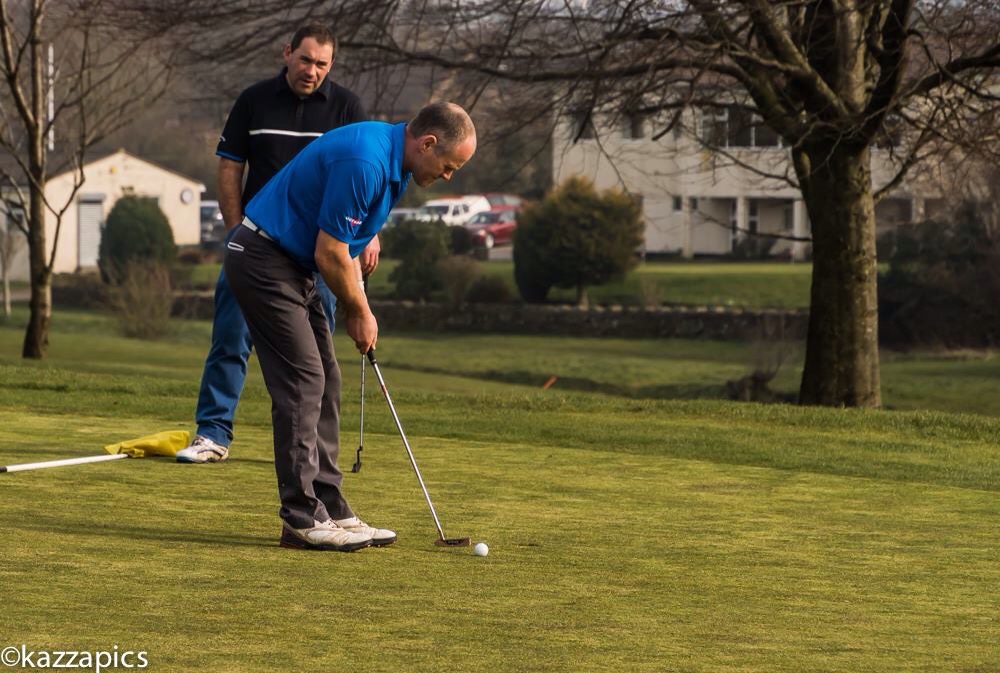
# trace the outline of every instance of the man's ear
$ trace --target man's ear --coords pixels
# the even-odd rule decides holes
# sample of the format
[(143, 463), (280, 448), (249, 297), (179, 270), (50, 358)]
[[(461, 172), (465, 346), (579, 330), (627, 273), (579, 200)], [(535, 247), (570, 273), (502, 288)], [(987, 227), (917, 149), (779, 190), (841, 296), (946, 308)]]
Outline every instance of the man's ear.
[(420, 146), (422, 151), (426, 151), (434, 148), (438, 144), (438, 140), (436, 136), (432, 134), (427, 134), (422, 136), (420, 140)]
[(292, 51), (290, 43), (286, 43), (283, 49), (282, 53), (283, 57), (286, 61), (290, 58)]

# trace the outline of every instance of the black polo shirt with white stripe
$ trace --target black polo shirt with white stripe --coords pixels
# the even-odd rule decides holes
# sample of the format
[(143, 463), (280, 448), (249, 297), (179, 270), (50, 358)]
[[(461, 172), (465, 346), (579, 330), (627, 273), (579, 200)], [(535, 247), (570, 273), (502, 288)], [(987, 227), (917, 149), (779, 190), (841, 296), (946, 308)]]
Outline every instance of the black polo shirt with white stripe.
[(264, 184), (310, 142), (327, 131), (351, 123), (365, 120), (365, 113), (359, 98), (349, 90), (334, 83), (328, 78), (310, 95), (302, 100), (287, 84), (286, 68), (277, 77), (256, 83), (242, 92), (234, 103), (217, 147), (216, 155), (238, 162), (247, 162), (249, 168), (242, 198), (244, 207)]

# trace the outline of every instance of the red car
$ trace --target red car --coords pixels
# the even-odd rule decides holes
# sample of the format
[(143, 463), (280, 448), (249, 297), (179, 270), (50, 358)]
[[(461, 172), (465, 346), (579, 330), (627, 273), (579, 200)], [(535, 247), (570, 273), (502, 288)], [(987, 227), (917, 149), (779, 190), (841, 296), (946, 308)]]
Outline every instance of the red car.
[(468, 220), (464, 226), (472, 234), (474, 246), (489, 249), (497, 245), (506, 245), (512, 242), (513, 233), (517, 226), (517, 208), (510, 206), (500, 206), (488, 211), (478, 213)]

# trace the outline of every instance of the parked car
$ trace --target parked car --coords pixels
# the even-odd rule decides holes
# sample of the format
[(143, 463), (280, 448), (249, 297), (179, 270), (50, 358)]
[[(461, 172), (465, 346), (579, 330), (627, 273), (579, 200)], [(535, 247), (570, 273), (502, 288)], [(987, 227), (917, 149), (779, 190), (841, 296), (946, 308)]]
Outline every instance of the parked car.
[(492, 208), (507, 207), (522, 208), (524, 201), (521, 197), (514, 194), (494, 192), (490, 192), (482, 194), (489, 202)]
[(397, 225), (404, 221), (418, 219), (418, 209), (412, 208), (395, 208), (390, 211), (385, 224), (385, 227), (392, 227)]
[(451, 226), (461, 226), (473, 215), (480, 212), (488, 211), (490, 207), (489, 201), (480, 195), (461, 196), (441, 198), (430, 200), (418, 209), (417, 219), (426, 221), (441, 220)]
[(465, 227), (472, 235), (474, 247), (490, 249), (497, 245), (507, 245), (512, 243), (513, 233), (517, 226), (517, 208), (506, 206), (479, 213), (470, 218)]
[(200, 204), (200, 242), (203, 244), (214, 244), (219, 243), (225, 238), (225, 228), (222, 214), (217, 201), (209, 200), (202, 200)]

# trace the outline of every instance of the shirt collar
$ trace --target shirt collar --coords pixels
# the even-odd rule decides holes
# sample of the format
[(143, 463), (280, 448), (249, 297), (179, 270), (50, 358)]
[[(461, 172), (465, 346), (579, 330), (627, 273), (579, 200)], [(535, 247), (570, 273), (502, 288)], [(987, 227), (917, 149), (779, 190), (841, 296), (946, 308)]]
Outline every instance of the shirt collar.
[(407, 184), (411, 176), (411, 171), (403, 171), (403, 165), (405, 142), (405, 134), (406, 122), (395, 124), (392, 133), (392, 142), (390, 156), (390, 180), (396, 182)]
[[(307, 100), (314, 97), (321, 97), (325, 100), (329, 100), (331, 96), (333, 88), (333, 83), (328, 74), (317, 89), (304, 100)], [(288, 70), (285, 66), (275, 79), (275, 93), (287, 93), (298, 98), (298, 94), (295, 93), (288, 84), (286, 76)]]

